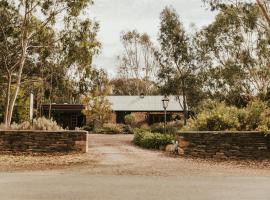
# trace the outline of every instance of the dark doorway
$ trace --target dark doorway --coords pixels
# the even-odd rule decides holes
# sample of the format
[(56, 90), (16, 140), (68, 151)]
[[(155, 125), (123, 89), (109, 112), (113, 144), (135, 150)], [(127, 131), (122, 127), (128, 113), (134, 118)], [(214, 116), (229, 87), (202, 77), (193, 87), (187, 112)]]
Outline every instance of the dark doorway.
[(122, 111), (118, 111), (117, 113), (116, 111), (116, 123), (120, 124), (124, 124), (125, 122), (125, 116), (131, 114), (131, 112)]
[[(160, 113), (152, 113), (148, 115), (148, 122), (150, 125), (156, 123), (161, 123), (165, 121), (165, 117), (164, 114)], [(167, 116), (166, 117), (168, 122), (172, 120), (172, 116), (171, 114), (167, 114)]]
[[(85, 124), (86, 119), (84, 115), (82, 114), (82, 110), (84, 109), (83, 105), (70, 105), (64, 104), (62, 105), (56, 104), (51, 106), (51, 115), (54, 120), (62, 127), (65, 129), (68, 129), (73, 130), (77, 127), (83, 127)], [(43, 105), (43, 115), (47, 117), (49, 116), (49, 105)]]

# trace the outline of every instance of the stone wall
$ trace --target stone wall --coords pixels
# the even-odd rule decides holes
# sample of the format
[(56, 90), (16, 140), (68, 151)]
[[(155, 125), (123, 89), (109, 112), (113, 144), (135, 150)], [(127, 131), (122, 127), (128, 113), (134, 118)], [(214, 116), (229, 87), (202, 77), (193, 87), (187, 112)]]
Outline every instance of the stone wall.
[(178, 153), (183, 156), (187, 156), (205, 158), (228, 159), (270, 159), (270, 136), (265, 134), (261, 132), (182, 132), (178, 134), (178, 143), (179, 141)]
[(88, 151), (88, 136), (87, 132), (83, 131), (53, 131), (55, 132), (47, 131), (0, 131), (0, 152), (24, 152), (43, 153), (66, 152), (84, 152), (84, 153)]

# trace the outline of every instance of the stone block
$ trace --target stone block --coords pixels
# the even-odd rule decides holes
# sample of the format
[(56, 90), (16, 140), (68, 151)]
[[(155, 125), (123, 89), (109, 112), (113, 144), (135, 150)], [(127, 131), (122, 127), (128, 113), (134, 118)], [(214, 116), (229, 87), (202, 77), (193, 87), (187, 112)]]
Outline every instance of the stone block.
[(171, 144), (167, 145), (166, 144), (165, 151), (168, 152), (172, 152), (173, 150), (173, 145)]
[(186, 148), (189, 144), (190, 143), (186, 140), (182, 138), (180, 138), (178, 142), (179, 143), (179, 147), (182, 148)]
[(180, 156), (184, 156), (185, 154), (185, 153), (184, 149), (178, 147), (178, 153)]

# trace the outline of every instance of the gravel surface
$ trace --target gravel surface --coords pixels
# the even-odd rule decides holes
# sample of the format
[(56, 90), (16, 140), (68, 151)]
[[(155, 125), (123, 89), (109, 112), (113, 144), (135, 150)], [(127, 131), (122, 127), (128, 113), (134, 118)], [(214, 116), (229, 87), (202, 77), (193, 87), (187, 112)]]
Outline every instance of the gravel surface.
[(258, 162), (234, 161), (218, 162), (208, 160), (194, 159), (190, 159), (172, 156), (160, 151), (156, 151), (146, 150), (133, 145), (132, 142), (133, 135), (90, 135), (89, 140), (89, 153), (96, 162), (97, 164), (89, 169), (85, 166), (81, 167), (85, 172), (95, 174), (123, 175), (168, 176), (191, 176), (195, 175), (218, 176), (240, 176), (244, 175), (253, 176), (261, 175), (266, 176), (270, 176), (270, 161)]
[(115, 200), (176, 200), (180, 199), (201, 200), (255, 200), (268, 200), (270, 195), (270, 169), (268, 161), (262, 162), (218, 162), (195, 159), (188, 159), (177, 157), (173, 157), (163, 152), (146, 150), (136, 147), (131, 143), (132, 135), (90, 135), (89, 148), (89, 153), (85, 154), (53, 155), (21, 155), (9, 156), (11, 155), (0, 156), (0, 190), (0, 200), (64, 200), (102, 200), (106, 199)]
[(54, 155), (46, 154), (42, 155), (38, 154), (30, 155), (0, 155), (0, 172), (8, 171), (49, 170), (58, 169), (69, 171), (80, 171), (87, 174), (104, 175), (129, 175), (160, 176), (191, 176), (195, 175), (218, 176), (240, 176), (244, 175), (253, 176), (261, 175), (264, 176), (270, 176), (270, 162), (268, 161), (261, 162), (247, 161), (236, 161), (216, 162), (211, 160), (191, 159), (172, 156), (160, 151), (146, 150), (133, 145), (132, 143), (133, 135), (97, 135), (93, 134), (89, 136), (89, 152), (86, 154), (52, 154)]

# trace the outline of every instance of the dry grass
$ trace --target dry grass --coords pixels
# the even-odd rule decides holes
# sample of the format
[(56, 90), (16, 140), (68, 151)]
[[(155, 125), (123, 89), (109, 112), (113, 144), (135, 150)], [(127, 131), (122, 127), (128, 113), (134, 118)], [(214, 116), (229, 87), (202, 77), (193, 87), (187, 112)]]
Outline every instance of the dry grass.
[(26, 154), (1, 154), (0, 157), (0, 171), (4, 171), (31, 170), (36, 170), (57, 169), (63, 169), (87, 165), (95, 165), (97, 161), (90, 157), (89, 154), (82, 154), (76, 153), (64, 154), (56, 153), (58, 154), (53, 153), (55, 154), (30, 154), (32, 155)]

